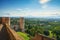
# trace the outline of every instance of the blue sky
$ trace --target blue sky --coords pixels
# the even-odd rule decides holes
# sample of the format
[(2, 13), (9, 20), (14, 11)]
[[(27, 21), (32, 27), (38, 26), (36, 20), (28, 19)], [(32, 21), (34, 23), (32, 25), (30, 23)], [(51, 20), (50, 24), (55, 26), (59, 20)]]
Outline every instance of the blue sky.
[(55, 18), (60, 17), (60, 0), (0, 0), (0, 17), (3, 16), (11, 16), (9, 17), (14, 16), (12, 17), (16, 16), (15, 17), (17, 16), (28, 17), (54, 17)]

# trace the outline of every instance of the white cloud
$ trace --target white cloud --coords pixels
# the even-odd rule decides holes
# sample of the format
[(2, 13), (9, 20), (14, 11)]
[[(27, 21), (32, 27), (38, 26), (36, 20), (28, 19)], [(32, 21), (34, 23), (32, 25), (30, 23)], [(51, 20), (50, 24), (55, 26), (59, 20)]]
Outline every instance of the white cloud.
[(24, 9), (17, 8), (16, 10), (20, 11)]
[(48, 8), (48, 5), (43, 5), (40, 7), (44, 8)]
[(52, 0), (39, 0), (40, 3), (43, 4), (47, 3), (48, 2)]
[(49, 6), (46, 4), (52, 0), (39, 0), (39, 4), (40, 3), (42, 8), (47, 8)]

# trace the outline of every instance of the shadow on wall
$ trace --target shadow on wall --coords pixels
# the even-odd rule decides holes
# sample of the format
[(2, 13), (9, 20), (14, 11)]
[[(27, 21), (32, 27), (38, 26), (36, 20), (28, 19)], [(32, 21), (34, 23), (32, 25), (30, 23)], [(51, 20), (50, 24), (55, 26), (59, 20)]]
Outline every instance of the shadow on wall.
[(9, 34), (7, 33), (7, 29), (4, 27), (7, 25), (4, 25), (1, 30), (0, 33), (0, 40), (10, 40)]

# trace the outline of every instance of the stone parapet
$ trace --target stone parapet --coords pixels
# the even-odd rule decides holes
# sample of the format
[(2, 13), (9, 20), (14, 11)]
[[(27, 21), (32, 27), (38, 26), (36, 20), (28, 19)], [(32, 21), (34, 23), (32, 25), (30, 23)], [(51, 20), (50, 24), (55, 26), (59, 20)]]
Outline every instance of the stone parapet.
[(47, 36), (40, 34), (35, 34), (35, 37), (30, 40), (56, 40), (53, 38), (51, 38)]

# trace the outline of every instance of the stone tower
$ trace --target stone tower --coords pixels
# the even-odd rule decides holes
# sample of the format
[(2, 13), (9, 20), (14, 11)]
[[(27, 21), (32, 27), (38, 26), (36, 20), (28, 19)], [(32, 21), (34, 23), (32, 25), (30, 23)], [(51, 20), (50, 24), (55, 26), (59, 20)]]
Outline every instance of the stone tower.
[(22, 17), (20, 17), (19, 23), (20, 29), (23, 33), (24, 31), (24, 18)]
[(2, 24), (2, 17), (0, 17), (0, 24)]
[(10, 18), (8, 17), (6, 17), (5, 20), (8, 25), (10, 25)]
[(1, 24), (6, 23), (9, 25), (10, 25), (10, 18), (8, 17), (0, 17), (0, 22)]

